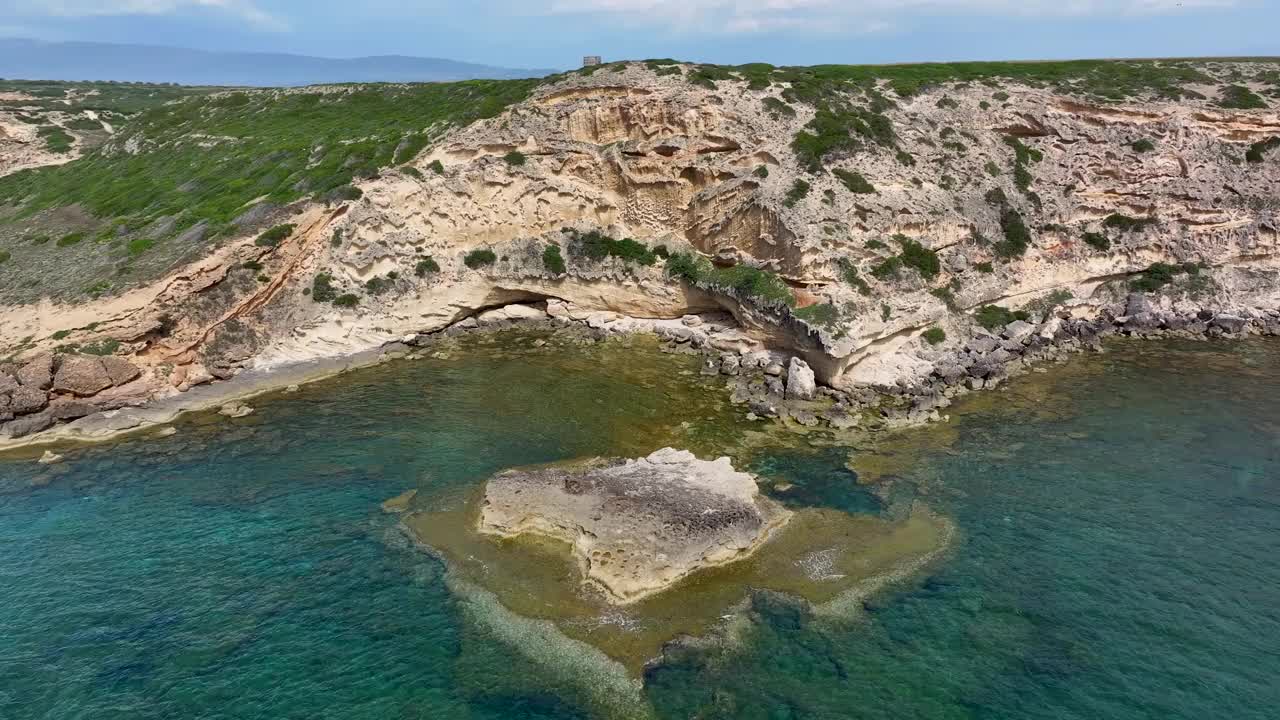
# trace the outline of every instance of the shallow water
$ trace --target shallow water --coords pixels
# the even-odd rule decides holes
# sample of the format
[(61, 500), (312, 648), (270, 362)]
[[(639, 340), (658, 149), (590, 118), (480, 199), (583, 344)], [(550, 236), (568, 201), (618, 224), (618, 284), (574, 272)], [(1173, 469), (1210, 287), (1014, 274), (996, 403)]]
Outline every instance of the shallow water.
[[(665, 444), (683, 444), (704, 455), (738, 444), (751, 427), (733, 419), (722, 393), (696, 376), (696, 361), (622, 348), (512, 351), (519, 341), (455, 352), (450, 359), (399, 363), (358, 372), (259, 404), (259, 413), (239, 421), (203, 417), (179, 424), (179, 436), (76, 451), (51, 471), (23, 458), (0, 462), (0, 718), (573, 718), (610, 714), (581, 679), (506, 644), (523, 630), (485, 628), (448, 589), (441, 563), (408, 546), (378, 503), (412, 487), (458, 499), (496, 468), (592, 454), (637, 454)], [(658, 717), (837, 718), (1265, 718), (1280, 701), (1280, 343), (1119, 346), (954, 407), (951, 426), (882, 449), (879, 486), (859, 486), (839, 450), (773, 451), (752, 458), (753, 468), (794, 486), (775, 495), (787, 502), (883, 516), (921, 499), (959, 525), (959, 546), (926, 578), (876, 598), (858, 620), (816, 617), (767, 593), (754, 597), (740, 644), (679, 652), (648, 674), (637, 701)]]

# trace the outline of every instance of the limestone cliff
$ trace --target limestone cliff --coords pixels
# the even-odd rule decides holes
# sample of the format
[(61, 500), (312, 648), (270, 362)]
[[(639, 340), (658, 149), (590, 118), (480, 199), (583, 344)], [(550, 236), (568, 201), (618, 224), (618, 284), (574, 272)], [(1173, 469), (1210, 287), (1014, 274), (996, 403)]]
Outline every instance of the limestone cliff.
[[(941, 81), (903, 93), (892, 82), (826, 83), (818, 99), (796, 81), (758, 82), (743, 75), (700, 81), (697, 67), (632, 63), (550, 81), (501, 115), (446, 133), (409, 162), (358, 184), (360, 199), (298, 205), (284, 215), (295, 229), (281, 244), (266, 248), (245, 237), (163, 281), (104, 303), (84, 341), (113, 339), (168, 392), (239, 371), (349, 353), (451, 325), (512, 302), (664, 319), (719, 309), (728, 310), (759, 346), (803, 356), (824, 384), (845, 389), (920, 381), (938, 372), (946, 353), (984, 331), (974, 313), (990, 304), (1044, 318), (1047, 310), (1065, 306), (1064, 318), (1124, 313), (1131, 284), (1154, 293), (1155, 308), (1237, 312), (1280, 308), (1277, 212), (1280, 175), (1280, 113), (1273, 107), (1227, 109), (1226, 92), (1253, 91), (1230, 84), (1242, 71), (1231, 63), (1211, 63), (1173, 99), (1151, 91), (1109, 102), (1070, 86), (997, 80)], [(45, 305), (21, 328), (14, 312), (0, 318), (0, 332), (13, 343), (39, 322), (37, 337), (66, 323), (70, 308)], [(702, 270), (677, 272), (676, 259)], [(23, 352), (45, 349), (37, 338)]]

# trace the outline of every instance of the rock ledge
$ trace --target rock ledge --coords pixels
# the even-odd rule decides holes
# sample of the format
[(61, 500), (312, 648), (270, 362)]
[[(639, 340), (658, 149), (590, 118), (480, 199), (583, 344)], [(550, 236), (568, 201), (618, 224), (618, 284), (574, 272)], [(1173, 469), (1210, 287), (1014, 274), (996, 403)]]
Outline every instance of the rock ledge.
[(595, 459), (563, 465), (508, 470), (489, 479), (479, 520), (479, 531), (508, 538), (531, 533), (569, 542), (585, 582), (598, 587), (612, 604), (627, 604), (666, 589), (695, 571), (747, 558), (792, 517), (790, 512), (759, 493), (754, 476), (734, 470), (728, 458), (700, 461), (690, 452), (665, 448), (639, 460)]

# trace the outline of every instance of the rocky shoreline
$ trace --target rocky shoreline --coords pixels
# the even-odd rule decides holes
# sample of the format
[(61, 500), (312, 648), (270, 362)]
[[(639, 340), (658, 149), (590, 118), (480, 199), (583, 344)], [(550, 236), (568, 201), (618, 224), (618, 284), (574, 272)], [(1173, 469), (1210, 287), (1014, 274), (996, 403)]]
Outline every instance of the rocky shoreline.
[(636, 333), (656, 335), (662, 352), (702, 355), (704, 375), (725, 377), (734, 403), (746, 408), (748, 420), (774, 420), (807, 428), (878, 431), (945, 420), (942, 411), (960, 394), (997, 387), (1010, 378), (1073, 353), (1102, 350), (1102, 339), (1118, 335), (1143, 338), (1223, 339), (1280, 335), (1280, 310), (1251, 308), (1224, 312), (1188, 303), (1155, 303), (1149, 296), (1134, 293), (1122, 304), (1099, 307), (1077, 301), (1050, 309), (1043, 318), (1020, 319), (991, 330), (980, 330), (963, 342), (919, 352), (933, 367), (927, 376), (900, 378), (896, 384), (835, 388), (819, 384), (805, 359), (770, 347), (740, 327), (729, 313), (690, 315), (677, 319), (641, 319), (607, 311), (589, 311), (555, 299), (533, 304), (512, 304), (489, 310), (435, 332), (413, 335), (370, 351), (285, 366), (244, 371), (228, 380), (207, 379), (181, 393), (150, 401), (137, 390), (142, 384), (137, 368), (122, 358), (44, 354), (19, 366), (0, 366), (0, 418), (6, 418), (0, 451), (58, 443), (99, 442), (164, 425), (187, 412), (217, 409), (252, 397), (393, 359), (426, 355), (437, 343), (470, 335), (519, 328), (578, 331), (587, 343)]

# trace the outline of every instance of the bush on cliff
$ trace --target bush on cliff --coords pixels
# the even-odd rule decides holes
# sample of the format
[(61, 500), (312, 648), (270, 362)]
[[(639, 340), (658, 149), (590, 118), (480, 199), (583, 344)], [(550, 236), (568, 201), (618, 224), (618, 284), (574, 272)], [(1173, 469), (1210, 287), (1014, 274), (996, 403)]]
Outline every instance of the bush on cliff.
[(496, 254), (491, 249), (478, 249), (470, 252), (464, 256), (464, 263), (468, 268), (475, 269), (491, 265), (497, 260)]
[(979, 325), (989, 331), (994, 331), (1007, 325), (1017, 320), (1029, 320), (1030, 314), (1024, 311), (1013, 311), (998, 305), (984, 305), (974, 313), (974, 318)]
[(544, 248), (542, 255), (544, 266), (548, 271), (555, 275), (562, 275), (566, 273), (566, 264), (561, 253), (560, 247), (555, 244), (550, 244)]

